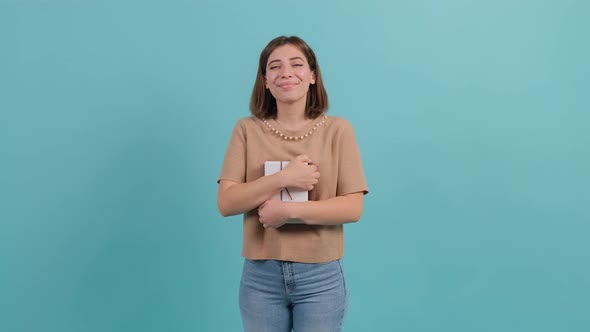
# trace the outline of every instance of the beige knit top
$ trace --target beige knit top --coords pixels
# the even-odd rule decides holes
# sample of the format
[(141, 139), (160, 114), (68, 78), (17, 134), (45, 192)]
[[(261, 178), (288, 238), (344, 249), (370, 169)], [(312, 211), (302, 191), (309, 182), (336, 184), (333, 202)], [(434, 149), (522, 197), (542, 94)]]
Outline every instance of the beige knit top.
[[(229, 180), (240, 183), (253, 181), (264, 176), (264, 161), (287, 161), (301, 154), (307, 154), (320, 172), (319, 182), (309, 193), (309, 200), (322, 200), (357, 192), (369, 193), (362, 166), (360, 155), (352, 127), (344, 118), (328, 116), (323, 124), (318, 126), (307, 138), (296, 140), (285, 140), (275, 133), (261, 120), (254, 117), (241, 118), (235, 126), (226, 152), (219, 180)], [(242, 255), (248, 259), (269, 259), (313, 263), (329, 261), (343, 257), (343, 225), (325, 226), (317, 226), (298, 224), (286, 224), (278, 228), (264, 228), (259, 221), (256, 208), (244, 214)], [(285, 130), (275, 120), (267, 120), (270, 125), (286, 135), (300, 136), (312, 130), (313, 126), (319, 124), (325, 117), (320, 116), (307, 127), (297, 132)]]

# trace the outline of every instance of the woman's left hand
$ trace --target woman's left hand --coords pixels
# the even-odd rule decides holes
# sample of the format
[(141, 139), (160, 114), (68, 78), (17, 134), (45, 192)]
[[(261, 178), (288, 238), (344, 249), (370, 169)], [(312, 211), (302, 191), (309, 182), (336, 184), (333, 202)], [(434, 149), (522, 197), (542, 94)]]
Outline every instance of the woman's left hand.
[(261, 205), (258, 209), (259, 219), (260, 223), (262, 223), (265, 228), (271, 227), (276, 228), (280, 227), (288, 221), (287, 206), (290, 203), (286, 203), (280, 200), (268, 200)]

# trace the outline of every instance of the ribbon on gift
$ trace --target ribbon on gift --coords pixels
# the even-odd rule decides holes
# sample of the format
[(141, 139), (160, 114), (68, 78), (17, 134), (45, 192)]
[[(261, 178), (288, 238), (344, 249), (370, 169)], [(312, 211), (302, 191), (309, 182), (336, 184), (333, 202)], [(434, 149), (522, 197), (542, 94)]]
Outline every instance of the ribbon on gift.
[[(290, 200), (294, 200), (293, 199), (288, 190), (288, 188), (284, 188), (284, 190), (287, 194), (288, 195)], [(283, 199), (283, 190), (281, 190), (280, 192), (280, 196), (281, 202)], [(282, 172), (283, 168), (283, 161), (280, 161), (280, 169)]]

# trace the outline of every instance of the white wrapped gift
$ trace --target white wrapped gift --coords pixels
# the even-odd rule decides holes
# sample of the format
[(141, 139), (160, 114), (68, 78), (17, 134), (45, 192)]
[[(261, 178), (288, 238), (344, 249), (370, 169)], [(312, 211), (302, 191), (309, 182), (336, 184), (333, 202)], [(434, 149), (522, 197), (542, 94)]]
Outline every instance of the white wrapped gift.
[[(301, 202), (308, 201), (308, 191), (300, 189), (288, 187), (283, 189), (272, 197), (272, 199), (294, 202)], [(264, 174), (265, 176), (273, 174), (278, 172), (281, 170), (286, 168), (290, 161), (265, 161), (264, 166)]]
[[(287, 202), (307, 202), (309, 198), (308, 193), (310, 193), (306, 190), (288, 187), (284, 188), (273, 196), (272, 199), (275, 199)], [(270, 175), (278, 172), (286, 168), (289, 163), (288, 161), (264, 161), (264, 175)]]
[[(303, 202), (308, 201), (308, 191), (300, 189), (288, 187), (284, 188), (273, 196), (272, 199), (285, 201), (296, 202)], [(265, 176), (273, 174), (278, 172), (286, 168), (290, 161), (265, 161), (264, 168), (264, 174)], [(297, 219), (290, 219), (286, 222), (289, 224), (302, 224), (304, 221)]]

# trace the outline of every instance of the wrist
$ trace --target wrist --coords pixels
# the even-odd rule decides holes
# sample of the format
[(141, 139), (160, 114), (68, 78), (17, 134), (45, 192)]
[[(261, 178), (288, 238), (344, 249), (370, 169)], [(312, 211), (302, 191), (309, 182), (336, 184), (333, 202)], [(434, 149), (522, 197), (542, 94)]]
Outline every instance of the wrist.
[(300, 204), (300, 202), (283, 202), (285, 203), (284, 210), (288, 219), (297, 219), (297, 214), (296, 212), (297, 208), (297, 204)]
[(308, 223), (305, 220), (305, 212), (306, 208), (310, 202), (308, 201), (304, 201), (306, 202), (290, 202), (288, 203), (287, 212), (289, 219), (293, 219), (304, 220), (304, 223)]
[(286, 177), (285, 170), (282, 170), (276, 173), (278, 178), (278, 185), (280, 189), (285, 188), (287, 187), (286, 180), (287, 182)]

